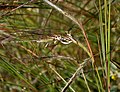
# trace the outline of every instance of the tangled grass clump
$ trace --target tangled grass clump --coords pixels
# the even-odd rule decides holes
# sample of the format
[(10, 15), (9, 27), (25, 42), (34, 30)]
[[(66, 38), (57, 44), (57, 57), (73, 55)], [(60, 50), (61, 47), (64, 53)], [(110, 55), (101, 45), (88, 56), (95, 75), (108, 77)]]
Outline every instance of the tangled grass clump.
[(12, 92), (16, 91), (21, 92), (66, 92), (86, 92), (84, 91), (93, 92), (105, 92), (116, 92), (120, 91), (120, 56), (119, 58), (120, 52), (120, 30), (120, 6), (119, 8), (120, 3), (119, 0), (57, 0), (8, 0), (4, 1), (0, 1), (0, 92)]

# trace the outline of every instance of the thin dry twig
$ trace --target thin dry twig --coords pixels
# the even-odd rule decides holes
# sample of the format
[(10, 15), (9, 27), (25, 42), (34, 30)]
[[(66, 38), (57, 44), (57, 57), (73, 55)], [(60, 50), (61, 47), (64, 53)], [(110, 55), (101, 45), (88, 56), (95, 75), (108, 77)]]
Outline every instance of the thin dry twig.
[(62, 90), (61, 92), (65, 92), (70, 85), (74, 80), (82, 68), (86, 66), (84, 65), (89, 61), (87, 60), (83, 62), (84, 63), (79, 64), (79, 66), (75, 73), (73, 75), (70, 79), (66, 84)]
[(65, 92), (70, 85), (76, 77), (78, 73), (83, 67), (81, 64), (79, 67), (70, 79), (66, 84), (62, 90), (61, 92)]
[[(60, 78), (67, 84), (66, 80), (54, 69), (50, 67), (55, 73), (59, 78)], [(75, 92), (75, 90), (70, 86), (69, 86), (72, 91)]]

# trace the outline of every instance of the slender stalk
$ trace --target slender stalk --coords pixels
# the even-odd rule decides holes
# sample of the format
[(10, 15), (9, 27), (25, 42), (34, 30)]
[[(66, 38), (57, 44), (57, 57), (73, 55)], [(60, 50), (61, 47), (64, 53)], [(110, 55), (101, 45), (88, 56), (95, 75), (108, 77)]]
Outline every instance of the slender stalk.
[[(108, 64), (108, 84), (107, 82), (108, 88), (108, 92), (110, 92), (110, 16), (111, 6), (109, 2), (109, 8), (108, 13), (109, 17), (108, 18), (108, 45), (107, 52), (108, 50), (107, 54)], [(110, 0), (109, 1), (110, 3)]]
[(108, 48), (107, 44), (108, 46), (107, 42), (108, 43), (107, 39), (108, 41), (107, 34), (107, 29), (108, 31), (107, 26), (107, 0), (104, 0), (104, 4), (105, 8), (104, 11), (105, 23), (105, 37), (106, 49), (106, 55), (107, 53), (107, 46)]
[[(103, 23), (103, 16), (102, 18), (103, 14), (102, 13), (101, 0), (99, 0), (99, 8), (100, 12), (99, 15), (100, 27), (100, 31), (101, 45), (102, 45), (101, 48), (102, 49), (101, 54), (101, 65), (103, 62), (105, 69), (105, 73), (107, 73), (106, 69), (106, 65), (105, 58), (106, 60), (105, 56), (106, 58), (105, 52), (106, 54), (105, 49), (105, 40), (104, 36)], [(101, 85), (102, 90), (103, 88), (102, 83), (100, 83)], [(103, 73), (104, 75), (104, 72)]]
[[(105, 24), (104, 22), (105, 26), (105, 28), (104, 26), (105, 30), (105, 56), (107, 53), (107, 2), (108, 1), (104, 0), (104, 8), (105, 6), (104, 12)], [(107, 77), (107, 60), (105, 63), (106, 75)]]

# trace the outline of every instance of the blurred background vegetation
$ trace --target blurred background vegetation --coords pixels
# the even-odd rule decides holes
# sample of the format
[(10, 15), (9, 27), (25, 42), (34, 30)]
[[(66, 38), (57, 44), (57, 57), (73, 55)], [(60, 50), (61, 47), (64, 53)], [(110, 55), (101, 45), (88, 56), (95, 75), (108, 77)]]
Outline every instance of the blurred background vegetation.
[[(86, 52), (81, 48), (68, 39), (70, 40), (67, 33), (71, 33), (73, 39), (83, 44), (87, 49), (87, 45), (81, 30), (79, 28), (74, 22), (62, 14), (45, 2), (41, 0), (0, 0), (0, 92), (60, 92), (68, 82), (77, 70), (80, 63), (87, 62), (83, 66), (82, 71), (77, 72), (74, 78), (69, 85), (69, 88), (67, 88), (67, 92), (88, 92), (90, 87), (90, 92), (97, 92), (97, 91), (101, 92), (106, 90), (107, 92), (106, 85), (106, 77), (103, 72), (104, 68), (101, 64), (101, 60), (100, 56), (101, 50), (100, 27), (99, 14), (99, 0), (49, 0), (54, 4), (59, 7), (64, 11), (65, 11), (75, 18), (76, 20), (81, 21), (85, 30), (95, 58), (95, 63), (98, 69), (98, 70), (102, 84), (102, 87), (98, 88), (100, 84), (96, 80), (94, 69), (92, 66), (90, 58)], [(116, 92), (120, 91), (120, 0), (111, 0), (111, 15), (110, 13), (111, 19), (111, 38), (110, 42), (111, 49), (110, 53), (111, 57), (111, 71), (110, 69), (111, 92)], [(104, 0), (100, 0), (101, 2), (101, 9), (104, 10)], [(104, 15), (103, 17), (103, 23), (104, 21)], [(60, 38), (58, 39), (54, 37)]]

